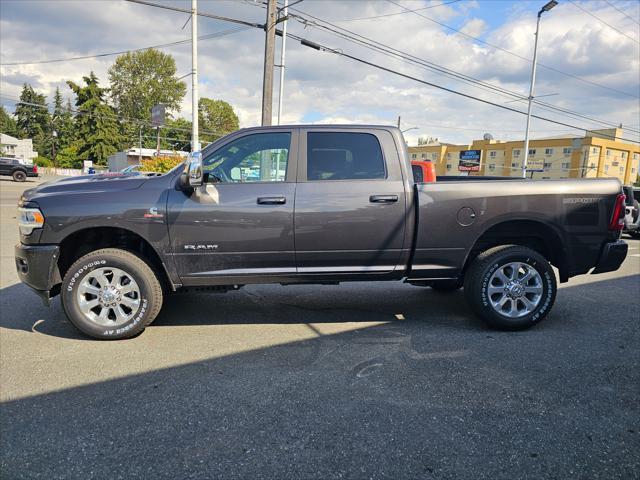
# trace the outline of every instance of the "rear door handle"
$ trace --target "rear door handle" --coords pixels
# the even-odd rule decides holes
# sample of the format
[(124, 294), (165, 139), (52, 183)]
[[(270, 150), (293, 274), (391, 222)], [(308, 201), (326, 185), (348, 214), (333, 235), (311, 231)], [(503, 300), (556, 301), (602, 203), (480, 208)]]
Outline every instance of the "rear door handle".
[(257, 203), (263, 205), (279, 205), (286, 204), (286, 197), (282, 197), (278, 196), (279, 197), (258, 197), (257, 199)]
[(369, 197), (369, 201), (372, 203), (393, 203), (398, 201), (398, 195), (373, 195)]

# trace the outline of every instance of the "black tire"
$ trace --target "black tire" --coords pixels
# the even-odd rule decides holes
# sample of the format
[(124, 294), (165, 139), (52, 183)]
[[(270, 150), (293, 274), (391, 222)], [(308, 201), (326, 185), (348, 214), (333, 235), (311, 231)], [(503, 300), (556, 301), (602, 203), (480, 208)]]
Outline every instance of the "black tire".
[(428, 286), (435, 291), (439, 293), (450, 293), (460, 289), (463, 285), (463, 281), (456, 279), (452, 280), (441, 280), (433, 281), (429, 282)]
[[(162, 286), (152, 268), (142, 259), (133, 253), (128, 251), (114, 248), (107, 248), (94, 251), (78, 259), (68, 270), (62, 283), (62, 304), (65, 312), (70, 321), (81, 331), (91, 337), (99, 339), (121, 339), (133, 337), (143, 331), (157, 316), (161, 308), (163, 300)], [(117, 319), (109, 320), (114, 322), (113, 326), (100, 324), (87, 317), (80, 308), (79, 291), (84, 279), (96, 270), (106, 271), (108, 280), (109, 268), (118, 269), (127, 274), (124, 278), (130, 277), (135, 282), (138, 292), (129, 295), (134, 295), (134, 299), (138, 301), (137, 307), (127, 310), (127, 316), (131, 317), (123, 323), (116, 325)], [(115, 317), (116, 311), (112, 308), (107, 315)], [(95, 307), (101, 312), (104, 307), (100, 304)], [(111, 282), (115, 276), (111, 273)]]
[(14, 181), (19, 182), (23, 182), (26, 180), (27, 176), (25, 172), (21, 170), (16, 170), (12, 173), (12, 177)]
[(637, 230), (629, 232), (629, 234), (632, 238), (636, 239), (640, 238), (640, 230)]
[[(547, 315), (554, 303), (557, 289), (555, 274), (549, 262), (541, 255), (530, 248), (514, 245), (506, 245), (492, 248), (480, 254), (472, 263), (465, 276), (464, 285), (465, 295), (473, 311), (484, 320), (487, 325), (493, 328), (503, 330), (524, 330), (537, 324)], [(492, 304), (492, 300), (497, 301), (509, 296), (505, 293), (499, 292), (490, 295), (488, 291), (492, 277), (500, 268), (509, 269), (509, 264), (515, 262), (525, 264), (533, 269), (539, 276), (538, 284), (531, 286), (541, 290), (537, 305), (527, 313), (528, 308), (521, 299), (507, 299), (512, 308), (516, 303), (515, 315), (521, 315), (514, 318), (498, 311)], [(530, 303), (534, 303), (537, 294), (525, 294)], [(503, 288), (498, 284), (493, 283), (493, 288)], [(509, 291), (517, 295), (518, 291)], [(521, 313), (519, 307), (523, 307)], [(527, 287), (531, 287), (527, 282)]]

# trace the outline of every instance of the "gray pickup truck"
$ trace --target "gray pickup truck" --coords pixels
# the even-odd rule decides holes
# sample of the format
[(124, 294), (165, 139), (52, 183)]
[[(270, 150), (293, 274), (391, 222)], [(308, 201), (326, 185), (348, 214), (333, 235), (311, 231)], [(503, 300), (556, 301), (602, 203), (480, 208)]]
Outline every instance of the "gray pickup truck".
[(14, 251), (19, 277), (47, 301), (60, 292), (65, 313), (75, 326), (92, 337), (113, 339), (131, 337), (143, 331), (159, 313), (165, 296), (178, 289), (217, 290), (224, 291), (250, 284), (334, 284), (345, 281), (403, 280), (412, 285), (446, 291), (462, 287), (472, 309), (493, 328), (517, 330), (535, 325), (547, 315), (556, 297), (556, 266), (561, 283), (578, 274), (607, 272), (618, 269), (627, 254), (627, 246), (620, 238), (624, 214), (624, 197), (617, 179), (543, 181), (460, 178), (432, 183), (415, 183), (405, 142), (398, 128), (380, 126), (335, 126), (310, 125), (242, 129), (221, 139), (162, 176), (88, 176), (46, 183), (25, 192), (19, 203), (20, 242)]

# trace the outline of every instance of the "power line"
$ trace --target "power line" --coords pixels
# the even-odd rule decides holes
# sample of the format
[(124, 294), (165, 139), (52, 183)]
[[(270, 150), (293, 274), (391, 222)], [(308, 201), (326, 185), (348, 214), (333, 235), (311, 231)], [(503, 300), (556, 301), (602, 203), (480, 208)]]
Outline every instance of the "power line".
[[(345, 53), (340, 50), (334, 49), (315, 43), (293, 34), (287, 35), (299, 41), (304, 45), (314, 49), (326, 51), (355, 61), (375, 68), (390, 73), (457, 95), (505, 110), (524, 115), (528, 114), (523, 111), (487, 100), (424, 80), (361, 58)], [(531, 117), (544, 121), (571, 128), (580, 131), (584, 131), (588, 129), (556, 120), (532, 114)], [(640, 141), (624, 138), (619, 139), (635, 143), (640, 143)], [(615, 139), (615, 136), (603, 135), (601, 136)]]
[(584, 8), (577, 3), (572, 0), (567, 1), (585, 13), (589, 15), (597, 20), (601, 23), (629, 39), (640, 45), (640, 41), (622, 31), (605, 21), (601, 18), (590, 11)]
[[(426, 68), (485, 89), (492, 90), (510, 98), (521, 100), (528, 99), (522, 94), (493, 84), (428, 61), (381, 43), (369, 38), (296, 9), (299, 12), (310, 17), (316, 21), (295, 14), (289, 15), (303, 22), (305, 26), (309, 25), (314, 26), (353, 42), (384, 54), (393, 56), (409, 63), (415, 63)], [(590, 117), (546, 102), (534, 100), (535, 104), (542, 105), (545, 110), (554, 110), (576, 118), (586, 119), (597, 124), (607, 125), (613, 128), (617, 127), (618, 123)], [(323, 22), (335, 28), (328, 27), (317, 22)]]
[[(440, 22), (415, 11), (412, 13), (452, 31), (490, 47), (521, 59), (529, 63), (533, 60), (515, 53), (502, 47), (492, 44), (481, 39), (465, 33), (460, 30)], [(635, 98), (640, 98), (639, 96), (594, 82), (545, 64), (538, 62), (538, 66), (591, 85), (594, 86), (612, 91)], [(387, 1), (406, 10), (411, 10), (392, 0), (387, 0)]]
[[(192, 43), (190, 39), (183, 40), (167, 43), (140, 48), (90, 55), (62, 58), (36, 61), (20, 62), (0, 63), (1, 66), (16, 66), (65, 62), (88, 59), (119, 55), (132, 52), (143, 51), (158, 48), (166, 48), (179, 45)], [(204, 40), (221, 37), (243, 31), (247, 30), (251, 27), (242, 26), (244, 27), (236, 27), (218, 32), (198, 37), (199, 40)]]
[(342, 20), (333, 20), (337, 23), (342, 23), (356, 21), (375, 19), (401, 15), (415, 11), (421, 11), (429, 9), (447, 5), (459, 2), (460, 0), (452, 0), (434, 5), (423, 7), (408, 11), (396, 12), (392, 13), (373, 16), (348, 19)]
[(632, 21), (637, 24), (640, 25), (640, 21), (639, 21), (632, 17), (622, 10), (616, 6), (608, 0), (604, 0), (607, 4), (619, 12), (624, 16)]
[[(328, 51), (353, 60), (403, 77), (409, 79), (461, 96), (506, 110), (521, 114), (527, 114), (519, 110), (468, 94), (455, 90), (430, 82), (403, 73), (345, 53), (339, 50), (333, 49), (311, 42), (296, 35), (288, 33), (287, 36), (299, 41), (304, 45), (320, 50)], [(125, 0), (131, 2), (190, 14), (189, 10), (154, 3), (141, 0)], [(198, 15), (219, 20), (226, 20), (253, 26), (259, 28), (264, 28), (263, 24), (250, 24), (246, 22), (234, 19), (230, 19), (198, 11)], [(586, 130), (585, 128), (562, 122), (537, 115), (532, 115), (532, 117), (545, 121), (578, 130)], [(391, 0), (387, 0), (406, 10), (409, 10)], [(635, 143), (640, 143), (635, 140), (623, 139)], [(296, 9), (292, 9), (304, 14), (306, 13)], [(412, 12), (418, 15), (423, 16), (416, 12)], [(442, 24), (448, 28), (453, 28)], [(522, 58), (528, 61), (525, 57), (520, 57)], [(429, 17), (423, 17), (431, 20)]]

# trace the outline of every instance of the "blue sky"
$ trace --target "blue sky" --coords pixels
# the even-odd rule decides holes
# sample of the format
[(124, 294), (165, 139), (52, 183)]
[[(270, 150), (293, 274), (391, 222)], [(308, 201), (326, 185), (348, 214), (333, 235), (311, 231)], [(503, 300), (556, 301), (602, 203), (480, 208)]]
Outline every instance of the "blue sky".
[[(298, 15), (313, 15), (421, 59), (526, 96), (531, 64), (519, 57), (531, 58), (536, 13), (545, 2), (527, 1), (464, 0), (442, 6), (443, 0), (398, 0), (356, 1), (306, 0), (295, 6)], [(318, 52), (288, 41), (283, 120), (287, 123), (309, 122), (372, 123), (394, 124), (400, 114), (405, 128), (419, 127), (408, 134), (410, 143), (420, 136), (435, 136), (444, 141), (465, 142), (480, 137), (486, 131), (503, 140), (523, 138), (524, 117), (466, 99), (324, 52)], [(599, 120), (639, 127), (640, 59), (640, 1), (608, 0), (628, 17), (601, 0), (575, 2), (603, 21), (599, 21), (565, 0), (560, 5), (543, 17), (537, 92), (558, 94), (540, 100)], [(188, 15), (121, 1), (52, 1), (9, 0), (0, 2), (0, 63), (73, 57), (142, 47), (189, 38), (189, 26), (182, 30)], [(200, 42), (201, 95), (229, 101), (239, 114), (242, 126), (258, 125), (260, 117), (262, 61), (264, 36), (260, 31), (248, 30)], [(116, 57), (33, 65), (0, 65), (1, 103), (11, 109), (24, 81), (50, 96), (58, 85), (65, 96), (71, 95), (65, 80), (78, 81), (92, 69), (104, 83), (107, 79), (107, 69)], [(379, 54), (311, 24), (289, 21), (290, 32), (422, 79), (507, 106), (523, 109), (524, 104), (434, 71)], [(264, 22), (265, 10), (258, 0), (200, 0), (201, 11), (257, 22)], [(588, 129), (600, 126), (598, 122), (535, 107), (538, 114)], [(182, 45), (163, 49), (176, 58), (179, 76), (190, 72), (190, 45)], [(533, 131), (539, 136), (581, 132), (541, 121), (533, 121)], [(507, 53), (451, 31), (405, 9), (426, 8), (420, 13), (512, 53)], [(231, 29), (227, 23), (201, 18), (199, 24), (201, 35)], [(190, 117), (189, 91), (181, 109), (173, 115)], [(188, 8), (191, 2), (173, 0), (162, 3)], [(348, 22), (339, 20), (395, 14), (381, 18)], [(607, 26), (605, 22), (624, 32), (627, 37)], [(278, 89), (276, 72), (274, 108)]]

